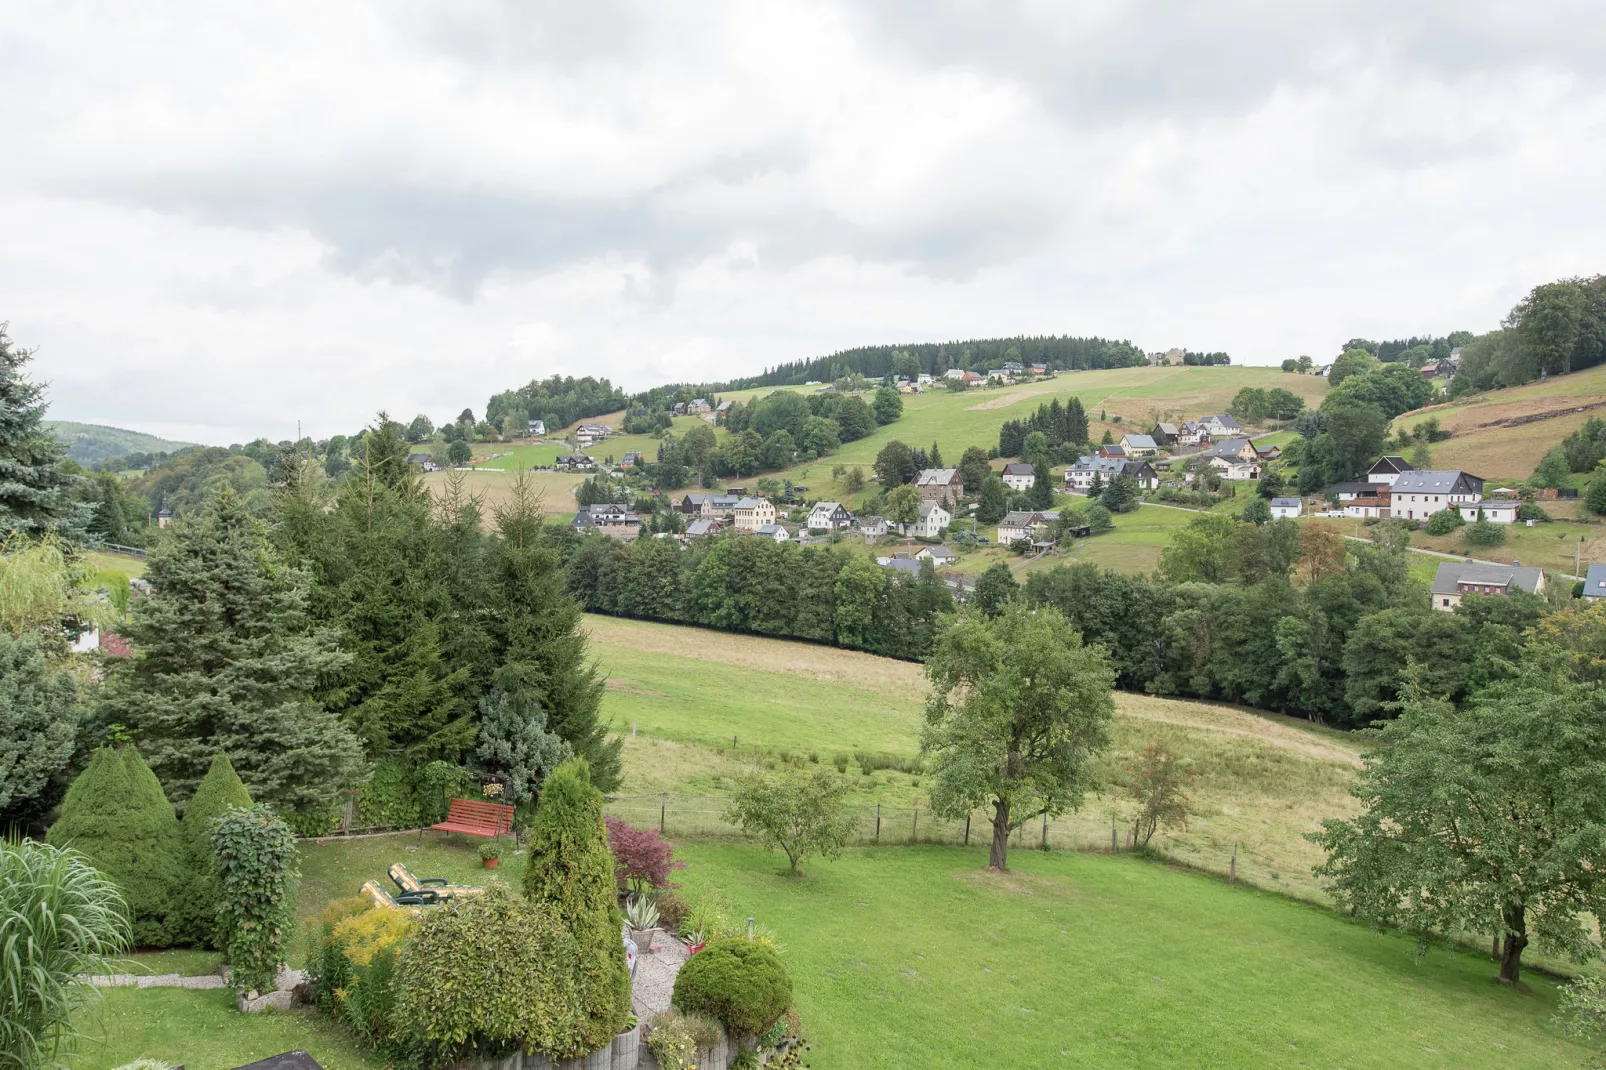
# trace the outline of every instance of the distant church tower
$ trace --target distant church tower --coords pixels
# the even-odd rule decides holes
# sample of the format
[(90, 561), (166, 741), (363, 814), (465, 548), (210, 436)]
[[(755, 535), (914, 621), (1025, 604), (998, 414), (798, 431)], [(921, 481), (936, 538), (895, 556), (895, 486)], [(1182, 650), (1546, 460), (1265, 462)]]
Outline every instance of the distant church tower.
[(156, 513), (156, 520), (159, 528), (166, 528), (170, 523), (172, 519), (172, 511), (164, 494), (162, 501)]

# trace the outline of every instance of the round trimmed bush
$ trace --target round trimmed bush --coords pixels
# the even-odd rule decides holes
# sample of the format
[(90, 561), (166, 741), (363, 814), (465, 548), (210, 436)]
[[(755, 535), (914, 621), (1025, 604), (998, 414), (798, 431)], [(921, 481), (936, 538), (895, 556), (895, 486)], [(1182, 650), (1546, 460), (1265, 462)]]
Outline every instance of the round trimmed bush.
[(1457, 509), (1451, 508), (1436, 513), (1429, 519), (1426, 528), (1429, 535), (1438, 536), (1449, 535), (1464, 524), (1464, 520)]
[(60, 819), (48, 831), (48, 843), (77, 850), (118, 887), (130, 909), (135, 947), (167, 947), (175, 941), (170, 918), (181, 881), (179, 861), (181, 847), (179, 822), (154, 773), (131, 746), (119, 752), (105, 747), (96, 752), (87, 768), (74, 781), (63, 800)]
[(706, 1014), (721, 1022), (733, 1037), (756, 1036), (770, 1026), (791, 1003), (792, 983), (776, 951), (765, 943), (740, 939), (727, 939), (714, 942), (687, 961), (676, 978), (671, 1004), (685, 1013)]

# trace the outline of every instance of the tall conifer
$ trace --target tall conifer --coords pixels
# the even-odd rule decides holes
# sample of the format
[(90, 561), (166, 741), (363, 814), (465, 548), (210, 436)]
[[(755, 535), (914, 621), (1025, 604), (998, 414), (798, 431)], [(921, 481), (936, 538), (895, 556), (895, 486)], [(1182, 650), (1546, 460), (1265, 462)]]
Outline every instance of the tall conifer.
[(213, 822), (229, 810), (251, 808), (253, 800), (225, 754), (219, 752), (213, 758), (209, 769), (185, 807), (180, 824), (181, 842), (181, 893), (176, 900), (172, 918), (175, 936), (192, 942), (222, 949), (221, 935), (218, 931), (219, 884), (216, 869), (216, 852), (212, 842)]
[(81, 536), (93, 507), (77, 500), (74, 492), (83, 482), (83, 477), (75, 474), (63, 446), (40, 425), (47, 407), (43, 384), (31, 382), (23, 372), (33, 353), (13, 344), (6, 333), (6, 325), (0, 322), (0, 538), (15, 532), (33, 535), (53, 533), (69, 537)]

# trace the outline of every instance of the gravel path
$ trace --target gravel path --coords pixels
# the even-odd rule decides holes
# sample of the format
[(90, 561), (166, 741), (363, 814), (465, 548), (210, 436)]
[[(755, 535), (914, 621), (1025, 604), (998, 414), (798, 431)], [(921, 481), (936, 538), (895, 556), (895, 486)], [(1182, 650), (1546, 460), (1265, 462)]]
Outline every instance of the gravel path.
[(220, 989), (225, 987), (225, 979), (217, 973), (197, 976), (187, 976), (171, 973), (158, 975), (134, 974), (90, 975), (84, 978), (97, 987), (176, 987), (190, 989)]
[(671, 935), (659, 931), (654, 937), (651, 952), (642, 949), (638, 955), (635, 977), (633, 981), (632, 1008), (638, 1019), (646, 1023), (655, 1013), (669, 1008), (675, 979), (681, 967), (689, 957), (686, 947)]

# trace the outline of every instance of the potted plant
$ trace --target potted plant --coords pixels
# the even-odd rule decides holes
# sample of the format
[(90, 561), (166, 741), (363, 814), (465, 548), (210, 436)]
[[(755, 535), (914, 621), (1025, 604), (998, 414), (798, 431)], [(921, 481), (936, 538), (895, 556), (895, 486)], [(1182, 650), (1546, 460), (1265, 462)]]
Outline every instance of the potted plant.
[(644, 953), (651, 951), (652, 940), (660, 920), (659, 912), (655, 904), (643, 896), (637, 896), (625, 909), (626, 920), (630, 927), (632, 939)]
[(482, 860), (482, 867), (488, 869), (498, 868), (500, 856), (502, 852), (502, 846), (498, 840), (492, 840), (480, 846), (479, 853)]

